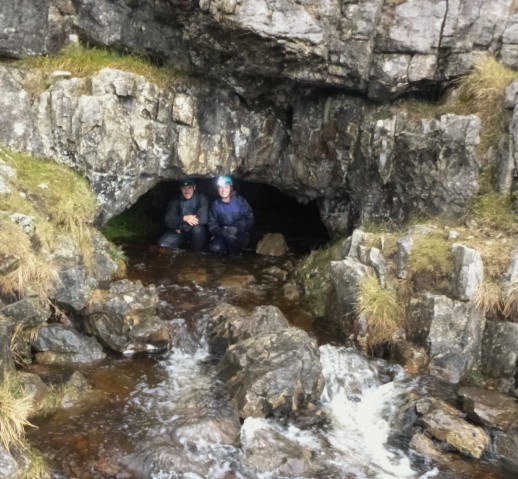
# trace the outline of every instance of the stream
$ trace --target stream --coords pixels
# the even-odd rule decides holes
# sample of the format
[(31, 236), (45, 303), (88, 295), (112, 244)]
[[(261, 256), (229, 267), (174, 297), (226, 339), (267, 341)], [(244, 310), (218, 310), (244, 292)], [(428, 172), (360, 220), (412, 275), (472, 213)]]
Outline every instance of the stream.
[[(508, 475), (489, 464), (460, 460), (453, 470), (423, 460), (408, 450), (408, 437), (399, 433), (409, 412), (409, 397), (416, 392), (426, 394), (427, 383), (419, 378), (407, 378), (401, 368), (381, 360), (370, 360), (354, 350), (335, 344), (333, 333), (315, 324), (302, 301), (286, 299), (280, 283), (271, 276), (271, 268), (291, 269), (294, 258), (272, 258), (246, 254), (231, 259), (184, 252), (172, 252), (145, 245), (126, 247), (129, 260), (128, 278), (155, 284), (161, 300), (161, 317), (168, 321), (175, 338), (172, 351), (158, 356), (113, 357), (93, 365), (42, 368), (42, 376), (48, 382), (57, 384), (79, 369), (94, 390), (79, 403), (34, 420), (35, 426), (28, 433), (29, 442), (42, 453), (52, 469), (52, 477), (58, 479), (116, 478), (121, 479), (151, 478), (156, 479), (281, 479), (285, 477), (313, 478), (400, 479), (452, 478), (469, 479), (511, 479)], [(225, 441), (227, 433), (231, 437), (230, 404), (223, 385), (215, 376), (215, 361), (209, 354), (202, 334), (211, 310), (223, 301), (248, 309), (267, 304), (277, 305), (292, 324), (305, 330), (318, 339), (326, 385), (319, 402), (325, 419), (319, 424), (287, 419), (246, 419), (241, 426), (238, 443)]]

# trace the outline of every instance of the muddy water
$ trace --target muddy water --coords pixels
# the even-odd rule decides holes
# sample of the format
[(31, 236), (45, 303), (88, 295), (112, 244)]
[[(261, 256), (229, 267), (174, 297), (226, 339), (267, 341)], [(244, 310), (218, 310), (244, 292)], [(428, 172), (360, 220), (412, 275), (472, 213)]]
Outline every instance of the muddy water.
[[(161, 301), (161, 316), (169, 321), (178, 338), (176, 351), (159, 357), (142, 356), (129, 358), (114, 357), (99, 364), (77, 368), (86, 376), (93, 391), (81, 403), (36, 420), (37, 428), (29, 432), (30, 442), (43, 453), (53, 470), (53, 478), (107, 478), (132, 479), (147, 477), (162, 479), (227, 479), (280, 478), (250, 467), (240, 448), (203, 444), (196, 426), (180, 427), (195, 421), (198, 413), (193, 405), (202, 404), (216, 415), (224, 393), (214, 379), (211, 359), (204, 348), (201, 332), (212, 308), (223, 300), (250, 309), (258, 305), (276, 304), (293, 324), (308, 331), (319, 339), (327, 386), (321, 400), (331, 422), (322, 430), (300, 428), (297, 424), (267, 420), (246, 420), (240, 438), (245, 441), (259, 431), (270, 431), (282, 446), (308, 451), (317, 465), (312, 478), (411, 478), (510, 479), (510, 475), (489, 465), (476, 465), (460, 459), (450, 471), (415, 460), (390, 434), (391, 419), (407, 392), (418, 385), (397, 373), (392, 381), (380, 380), (379, 367), (352, 351), (330, 345), (334, 338), (330, 332), (316, 328), (306, 306), (298, 301), (285, 299), (280, 282), (271, 277), (271, 266), (289, 270), (291, 259), (276, 259), (245, 255), (234, 258), (221, 258), (184, 252), (176, 253), (145, 246), (127, 248), (129, 259), (129, 278), (156, 285)], [(71, 374), (72, 368), (50, 369), (42, 371), (45, 380), (57, 383)], [(184, 431), (180, 441), (185, 450), (167, 462), (170, 438), (178, 434), (179, 429)], [(156, 452), (164, 440), (166, 452)], [(165, 460), (165, 466), (156, 466)]]

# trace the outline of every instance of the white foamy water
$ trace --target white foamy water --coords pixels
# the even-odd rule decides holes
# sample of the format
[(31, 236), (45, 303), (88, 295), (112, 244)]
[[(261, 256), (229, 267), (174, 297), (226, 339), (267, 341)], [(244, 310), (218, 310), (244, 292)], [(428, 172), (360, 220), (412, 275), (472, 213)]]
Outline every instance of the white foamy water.
[[(435, 477), (436, 471), (424, 473), (414, 470), (406, 453), (387, 444), (391, 429), (391, 420), (405, 403), (404, 395), (413, 388), (412, 382), (405, 380), (401, 368), (394, 371), (395, 380), (384, 384), (379, 375), (377, 365), (354, 350), (326, 345), (320, 348), (321, 358), (326, 385), (320, 400), (331, 424), (323, 429), (302, 429), (291, 423), (284, 423), (275, 419), (247, 418), (241, 427), (239, 447), (208, 444), (200, 437), (195, 440), (197, 450), (193, 452), (192, 447), (182, 441), (192, 461), (205, 461), (210, 458), (206, 479), (223, 479), (230, 471), (235, 477), (245, 479), (281, 479), (285, 476), (278, 471), (258, 470), (248, 462), (247, 455), (254, 453), (254, 448), (271, 447), (272, 454), (285, 455), (288, 461), (293, 457), (311, 456), (311, 466), (299, 477), (315, 479), (335, 477), (366, 479), (421, 479)], [(156, 418), (153, 435), (172, 434), (175, 423), (189, 409), (189, 396), (194, 400), (198, 394), (206, 395), (215, 382), (211, 367), (203, 364), (207, 354), (205, 349), (194, 355), (175, 353), (161, 363), (168, 377), (154, 388), (143, 388), (134, 401), (149, 414)], [(155, 479), (196, 479), (203, 477), (193, 472), (178, 473), (174, 470), (155, 470), (151, 476)], [(271, 443), (265, 445), (264, 438), (271, 438)], [(339, 477), (332, 471), (339, 471)]]

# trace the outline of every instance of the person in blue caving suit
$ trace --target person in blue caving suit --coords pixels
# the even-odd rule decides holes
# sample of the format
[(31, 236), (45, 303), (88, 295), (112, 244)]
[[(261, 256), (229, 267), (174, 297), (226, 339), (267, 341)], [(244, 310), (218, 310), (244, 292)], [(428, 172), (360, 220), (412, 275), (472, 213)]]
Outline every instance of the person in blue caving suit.
[(243, 247), (247, 245), (250, 240), (250, 231), (254, 223), (254, 216), (251, 207), (245, 199), (234, 192), (232, 179), (228, 176), (223, 176), (218, 178), (217, 183), (219, 198), (214, 201), (211, 206), (209, 212), (208, 226), (211, 239), (209, 245), (209, 250), (213, 253), (226, 255), (239, 253)]
[(196, 191), (195, 179), (188, 178), (180, 181), (180, 194), (170, 201), (166, 210), (165, 221), (166, 225), (170, 230), (161, 236), (158, 243), (160, 247), (175, 249), (179, 249), (186, 246), (193, 251), (202, 251), (206, 245), (207, 240), (208, 206), (208, 200), (205, 195)]

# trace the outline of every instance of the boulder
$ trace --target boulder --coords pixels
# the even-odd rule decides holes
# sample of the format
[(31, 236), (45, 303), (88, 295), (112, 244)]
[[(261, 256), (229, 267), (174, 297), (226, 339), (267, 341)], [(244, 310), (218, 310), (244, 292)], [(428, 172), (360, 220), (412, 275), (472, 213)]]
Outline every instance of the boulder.
[(222, 355), (227, 349), (231, 345), (237, 342), (254, 336), (261, 333), (270, 333), (284, 330), (289, 327), (289, 323), (281, 311), (276, 306), (258, 306), (251, 312), (235, 306), (225, 303), (223, 303), (214, 309), (208, 322), (205, 333), (210, 352), (217, 355)]
[(7, 305), (0, 307), (0, 311), (2, 315), (11, 320), (13, 324), (22, 325), (25, 327), (33, 327), (38, 326), (46, 322), (51, 315), (51, 309), (48, 301), (38, 296), (26, 296), (17, 301)]
[(428, 364), (429, 361), (428, 356), (424, 348), (416, 346), (406, 340), (398, 339), (391, 344), (391, 354), (394, 360), (402, 366), (408, 374), (415, 374), (424, 370)]
[(168, 347), (170, 340), (166, 324), (157, 316), (159, 299), (153, 286), (145, 287), (138, 281), (134, 283), (128, 280), (120, 280), (111, 284), (108, 291), (97, 291), (83, 312), (85, 317), (84, 324), (87, 332), (95, 336), (105, 345), (116, 352), (125, 353), (132, 353), (142, 351), (157, 351)]
[(26, 372), (19, 372), (17, 378), (25, 393), (32, 398), (32, 407), (31, 414), (37, 413), (39, 411), (44, 407), (44, 403), (48, 393), (49, 393), (49, 388), (38, 375)]
[(16, 461), (9, 451), (8, 451), (0, 444), (0, 478), (5, 479), (10, 479), (17, 476), (21, 471), (21, 468)]
[(48, 364), (87, 363), (103, 359), (106, 357), (102, 347), (95, 338), (83, 335), (74, 329), (58, 324), (50, 324), (39, 329), (35, 337), (31, 340), (31, 344), (36, 352), (36, 360), (41, 363)]
[(444, 296), (427, 294), (423, 297), (416, 297), (411, 300), (408, 308), (407, 321), (405, 327), (407, 339), (427, 348), (430, 359), (430, 372), (447, 381), (457, 383), (463, 378), (470, 369), (477, 366), (480, 362), (482, 343), (482, 337), (485, 325), (485, 317), (470, 304), (452, 300)]
[(396, 267), (396, 276), (402, 279), (406, 279), (408, 275), (407, 268), (408, 259), (412, 250), (413, 244), (413, 236), (404, 236), (397, 240)]
[(249, 417), (245, 420), (241, 429), (241, 444), (247, 463), (260, 473), (267, 473), (277, 477), (312, 477), (312, 456), (314, 451), (300, 443), (281, 434), (275, 426), (261, 419)]
[(286, 414), (292, 414), (307, 407), (319, 400), (324, 384), (317, 343), (303, 331), (296, 328), (289, 328), (275, 333), (263, 333), (236, 343), (228, 348), (217, 368), (219, 378), (224, 381), (231, 396), (237, 404), (241, 418)]
[(416, 405), (417, 412), (422, 415), (422, 420), (427, 430), (431, 435), (439, 440), (447, 443), (462, 453), (475, 458), (480, 458), (487, 449), (490, 441), (489, 436), (484, 429), (470, 424), (461, 418), (459, 411), (438, 400), (429, 398), (419, 401)]
[(266, 233), (261, 239), (258, 244), (256, 248), (256, 253), (258, 254), (270, 256), (281, 256), (285, 255), (288, 251), (288, 247), (286, 243), (285, 239), (283, 235), (279, 233)]
[(518, 430), (515, 430), (507, 432), (498, 431), (494, 433), (493, 442), (493, 446), (492, 453), (499, 459), (505, 461), (509, 465), (516, 470), (518, 469)]
[(463, 387), (459, 389), (459, 395), (462, 399), (463, 410), (465, 411), (470, 419), (488, 426), (506, 431), (511, 428), (518, 428), (518, 403), (515, 398), (493, 391), (486, 390), (475, 387)]

